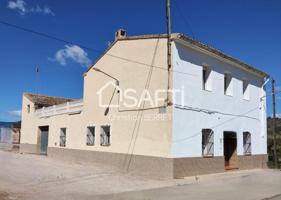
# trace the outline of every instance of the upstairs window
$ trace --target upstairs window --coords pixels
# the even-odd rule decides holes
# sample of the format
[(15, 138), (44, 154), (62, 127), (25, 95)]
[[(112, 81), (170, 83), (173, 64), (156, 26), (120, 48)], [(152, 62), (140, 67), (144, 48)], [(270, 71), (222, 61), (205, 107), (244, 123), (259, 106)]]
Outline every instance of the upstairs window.
[(87, 127), (87, 130), (86, 143), (87, 146), (93, 146), (95, 143), (95, 127), (93, 126), (89, 126), (91, 127)]
[(214, 156), (214, 133), (212, 129), (202, 129), (202, 155), (205, 156)]
[(30, 105), (28, 103), (27, 108), (27, 113), (30, 113)]
[(242, 89), (243, 95), (243, 99), (248, 100), (250, 99), (249, 82), (246, 80), (242, 80), (242, 86), (243, 84)]
[(110, 140), (111, 135), (110, 134), (110, 126), (101, 126), (100, 142), (101, 146), (109, 146), (111, 141)]
[(60, 147), (65, 147), (66, 145), (66, 128), (61, 128), (60, 131)]
[(211, 89), (211, 81), (209, 77), (210, 77), (211, 71), (210, 67), (203, 67), (202, 72), (202, 88), (203, 90), (207, 90), (211, 91), (212, 87)]
[(224, 94), (227, 95), (232, 96), (233, 94), (232, 78), (231, 74), (229, 73), (225, 73), (224, 76)]
[(243, 141), (244, 155), (251, 155), (251, 133), (249, 132), (243, 132)]

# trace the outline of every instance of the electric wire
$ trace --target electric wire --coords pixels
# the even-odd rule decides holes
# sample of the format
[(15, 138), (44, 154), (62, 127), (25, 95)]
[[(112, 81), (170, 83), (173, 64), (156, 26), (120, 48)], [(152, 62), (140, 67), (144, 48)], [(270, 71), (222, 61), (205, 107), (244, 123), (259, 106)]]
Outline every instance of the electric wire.
[[(223, 122), (218, 124), (211, 127), (210, 128), (210, 129), (214, 129), (219, 127), (226, 123), (227, 123), (236, 119), (237, 118), (239, 118), (242, 114), (242, 116), (250, 113), (260, 108), (258, 107), (256, 107), (252, 109), (247, 111), (248, 112), (243, 113), (238, 116), (236, 116), (227, 120)], [(202, 134), (201, 131), (197, 131), (199, 132), (195, 132), (193, 135), (186, 137), (185, 137), (178, 139), (175, 140), (171, 143), (177, 143), (185, 141), (197, 136)]]
[(192, 38), (195, 38), (195, 36), (192, 28), (190, 24), (186, 18), (177, 2), (177, 0), (174, 0), (175, 8), (179, 11), (177, 12), (181, 15), (181, 19), (183, 20), (187, 27), (189, 27)]
[[(142, 62), (123, 57), (111, 54), (110, 54), (107, 52), (100, 50), (78, 43), (64, 39), (45, 33), (37, 31), (20, 26), (4, 21), (0, 19), (0, 24), (19, 30), (33, 34), (49, 39), (57, 41), (63, 43), (68, 44), (77, 45), (89, 51), (101, 54), (104, 54), (104, 56), (107, 56), (122, 60), (133, 63), (138, 64), (137, 66), (143, 66), (148, 68), (153, 67), (161, 70), (168, 71), (167, 67), (165, 66), (154, 65), (152, 66), (149, 64)], [(199, 77), (199, 75), (171, 69), (170, 72), (175, 73), (176, 73), (188, 76)], [(220, 78), (210, 78), (213, 80), (218, 80), (220, 81), (224, 79)], [(94, 64), (90, 65), (93, 66), (93, 65)]]

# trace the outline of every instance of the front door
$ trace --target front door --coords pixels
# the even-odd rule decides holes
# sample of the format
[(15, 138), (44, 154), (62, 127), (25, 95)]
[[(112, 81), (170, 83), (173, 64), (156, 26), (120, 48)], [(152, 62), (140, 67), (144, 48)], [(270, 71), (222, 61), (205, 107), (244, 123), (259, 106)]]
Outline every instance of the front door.
[(43, 126), (45, 127), (40, 127), (40, 145), (39, 143), (40, 147), (40, 154), (47, 155), (48, 143), (48, 133), (49, 131), (48, 128), (49, 130), (48, 126)]
[(234, 132), (224, 132), (224, 151), (225, 165), (225, 169), (228, 170), (232, 169), (236, 169), (238, 168), (237, 151), (237, 140), (236, 133)]

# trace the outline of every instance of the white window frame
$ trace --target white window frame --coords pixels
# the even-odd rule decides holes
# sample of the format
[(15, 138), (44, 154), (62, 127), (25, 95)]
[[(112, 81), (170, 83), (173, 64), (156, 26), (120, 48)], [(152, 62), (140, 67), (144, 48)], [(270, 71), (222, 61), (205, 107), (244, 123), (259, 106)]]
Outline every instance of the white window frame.
[(62, 147), (66, 147), (66, 136), (67, 128), (60, 128), (60, 135), (59, 146)]
[(243, 149), (244, 155), (251, 155), (252, 153), (252, 134), (250, 132), (246, 131), (244, 132), (243, 133)]
[[(102, 125), (100, 128), (100, 145), (103, 146), (110, 146), (111, 144), (111, 126), (109, 125)], [(107, 134), (104, 132), (104, 128), (107, 127), (109, 128), (109, 134)], [(105, 143), (105, 138), (107, 138), (106, 142)]]
[(214, 131), (211, 129), (202, 129), (202, 156), (205, 157), (213, 157), (214, 155)]
[[(86, 145), (89, 146), (94, 146), (96, 141), (95, 142), (96, 138), (96, 127), (94, 126), (87, 126), (86, 141)], [(93, 129), (93, 132), (90, 130)]]

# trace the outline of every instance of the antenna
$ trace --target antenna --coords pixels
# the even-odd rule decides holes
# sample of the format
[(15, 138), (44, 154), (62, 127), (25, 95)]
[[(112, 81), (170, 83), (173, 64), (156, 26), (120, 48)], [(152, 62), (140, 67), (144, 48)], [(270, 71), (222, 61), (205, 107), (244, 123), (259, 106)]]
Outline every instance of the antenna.
[(35, 74), (36, 72), (35, 77), (36, 81), (35, 86), (35, 93), (38, 94), (39, 94), (39, 83), (40, 79), (39, 74), (39, 67), (36, 67), (35, 70)]

